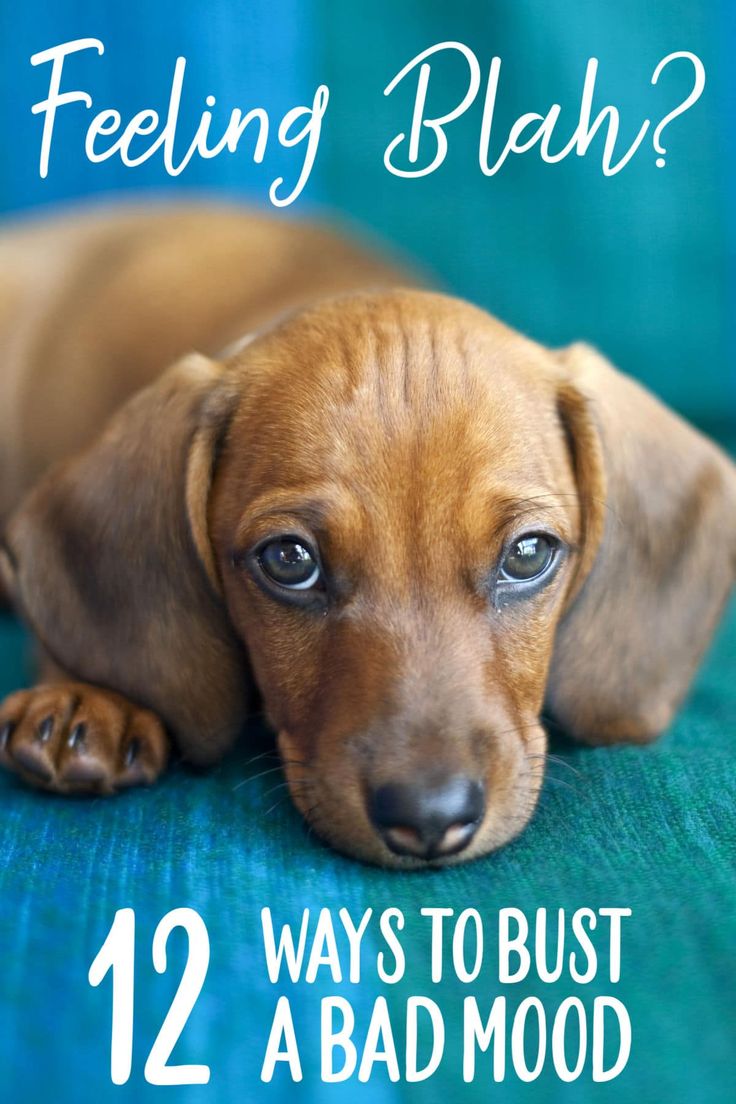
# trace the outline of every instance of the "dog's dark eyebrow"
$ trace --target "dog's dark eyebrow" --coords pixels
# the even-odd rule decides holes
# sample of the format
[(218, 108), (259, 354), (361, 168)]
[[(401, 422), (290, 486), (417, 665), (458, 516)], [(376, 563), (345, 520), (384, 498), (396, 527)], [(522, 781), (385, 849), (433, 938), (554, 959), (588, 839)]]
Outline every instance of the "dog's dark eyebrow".
[(329, 519), (340, 513), (347, 512), (355, 508), (355, 500), (349, 489), (336, 482), (325, 482), (314, 480), (301, 484), (277, 487), (259, 495), (244, 509), (239, 528), (244, 528), (268, 519), (291, 516), (317, 528), (324, 528)]
[(494, 502), (494, 513), (498, 516), (498, 521), (491, 534), (493, 541), (498, 540), (503, 533), (527, 516), (544, 514), (546, 511), (563, 509), (568, 505), (570, 499), (577, 500), (577, 494), (573, 492), (557, 492), (551, 491), (521, 498), (510, 496), (499, 502)]
[(278, 498), (262, 506), (254, 511), (247, 511), (243, 520), (245, 524), (253, 525), (269, 518), (293, 517), (316, 530), (324, 527), (327, 518), (331, 511), (331, 505), (324, 499), (315, 497), (307, 498), (295, 498), (290, 496), (281, 502)]

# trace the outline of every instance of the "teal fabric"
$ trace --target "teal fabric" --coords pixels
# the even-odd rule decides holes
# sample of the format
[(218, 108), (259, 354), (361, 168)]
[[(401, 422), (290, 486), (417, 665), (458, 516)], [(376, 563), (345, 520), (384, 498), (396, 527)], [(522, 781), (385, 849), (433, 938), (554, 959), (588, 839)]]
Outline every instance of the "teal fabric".
[[(361, 866), (325, 850), (307, 833), (287, 799), (265, 735), (258, 727), (219, 769), (201, 776), (176, 766), (158, 786), (111, 800), (71, 801), (40, 796), (0, 776), (0, 1098), (19, 1104), (157, 1100), (239, 1102), (444, 1101), (718, 1104), (732, 1099), (736, 1033), (735, 757), (734, 752), (736, 609), (733, 603), (686, 706), (665, 738), (653, 747), (588, 750), (559, 743), (538, 813), (525, 835), (497, 855), (445, 872), (401, 876)], [(99, 107), (114, 105), (129, 113), (162, 100), (177, 52), (190, 58), (191, 96), (183, 110), (190, 123), (208, 90), (226, 106), (262, 103), (276, 116), (326, 82), (332, 94), (315, 173), (294, 214), (334, 210), (419, 258), (450, 290), (473, 299), (543, 342), (588, 339), (694, 420), (736, 448), (733, 303), (736, 222), (731, 205), (734, 11), (722, 3), (538, 0), (357, 0), (339, 5), (322, 0), (220, 0), (171, 6), (158, 0), (104, 8), (87, 0), (3, 8), (0, 48), (0, 209), (7, 213), (64, 199), (140, 189), (262, 198), (273, 175), (289, 171), (290, 159), (271, 153), (262, 167), (235, 156), (197, 163), (174, 183), (153, 164), (133, 172), (111, 162), (92, 168), (78, 152), (85, 113), (69, 114), (48, 180), (37, 177), (39, 123), (28, 107), (45, 94), (46, 75), (28, 65), (30, 53), (71, 38), (95, 33), (107, 43), (105, 60), (79, 68)], [(501, 990), (493, 970), (493, 926), (499, 907), (521, 907), (532, 921), (537, 908), (631, 907), (623, 929), (622, 980), (611, 986), (603, 971), (581, 994), (588, 1008), (598, 993), (622, 999), (634, 1025), (632, 1055), (626, 1071), (611, 1084), (564, 1083), (547, 1070), (537, 1083), (493, 1082), (486, 1058), (473, 1085), (461, 1082), (458, 1020), (464, 996), (475, 993), (483, 1009)], [(643, 150), (617, 178), (604, 179), (592, 156), (546, 166), (531, 152), (488, 180), (476, 168), (482, 97), (451, 129), (449, 159), (434, 176), (411, 182), (388, 176), (381, 161), (386, 143), (409, 122), (409, 83), (389, 99), (381, 91), (406, 62), (426, 47), (449, 38), (472, 47), (485, 70), (494, 53), (503, 57), (497, 132), (524, 110), (544, 110), (557, 99), (573, 117), (588, 56), (600, 58), (598, 104), (615, 102), (630, 129), (646, 113), (660, 116), (687, 92), (687, 72), (673, 70), (656, 90), (648, 82), (656, 61), (672, 50), (691, 49), (703, 59), (709, 79), (702, 100), (670, 127), (666, 168)], [(441, 1069), (426, 1084), (391, 1084), (379, 1069), (368, 1084), (323, 1085), (318, 1074), (319, 998), (336, 990), (350, 997), (362, 1037), (375, 995), (385, 994), (398, 1024), (408, 995), (437, 999), (446, 1017), (448, 1041)], [(365, 941), (363, 983), (271, 986), (264, 966), (259, 914), (266, 905), (279, 923), (298, 923), (303, 908), (404, 910), (408, 974), (395, 988), (377, 985), (372, 964), (380, 943), (371, 927)], [(204, 988), (171, 1060), (210, 1063), (213, 1081), (205, 1088), (162, 1089), (144, 1083), (143, 1064), (165, 1014), (186, 954), (182, 932), (171, 936), (171, 971), (160, 977), (150, 965), (152, 931), (165, 912), (185, 905), (199, 910), (208, 927), (213, 955)], [(114, 1088), (109, 1080), (110, 982), (91, 989), (86, 974), (118, 908), (136, 909), (137, 941), (134, 1066), (129, 1084)], [(474, 984), (432, 983), (427, 971), (428, 935), (418, 909), (431, 905), (479, 909), (489, 924), (489, 966)], [(269, 1086), (258, 1081), (270, 1023), (279, 993), (289, 992), (304, 1059), (304, 1081), (294, 1086), (281, 1070)], [(32, 679), (28, 641), (10, 618), (0, 618), (0, 695)], [(550, 1009), (575, 990), (569, 981), (547, 986), (534, 977), (506, 991), (512, 1008), (533, 993)], [(458, 96), (459, 69), (436, 67), (431, 91), (439, 105)]]

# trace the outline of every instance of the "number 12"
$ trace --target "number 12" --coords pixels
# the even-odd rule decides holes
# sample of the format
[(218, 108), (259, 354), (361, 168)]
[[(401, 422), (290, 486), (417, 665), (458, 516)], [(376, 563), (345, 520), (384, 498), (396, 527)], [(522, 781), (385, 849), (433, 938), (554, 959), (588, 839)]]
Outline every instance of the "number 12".
[[(166, 946), (172, 930), (180, 926), (187, 932), (189, 947), (187, 961), (176, 993), (146, 1061), (144, 1075), (147, 1082), (156, 1085), (207, 1084), (210, 1078), (210, 1066), (200, 1064), (180, 1065), (166, 1065), (200, 993), (208, 970), (210, 951), (207, 929), (200, 915), (192, 908), (179, 908), (171, 911), (162, 918), (155, 931), (152, 948), (153, 966), (159, 974), (165, 973), (167, 966)], [(131, 1074), (133, 1042), (135, 933), (135, 913), (131, 907), (117, 910), (114, 920), (105, 940), (89, 969), (88, 982), (95, 988), (112, 969), (112, 1024), (110, 1069), (112, 1082), (119, 1085), (127, 1082)]]

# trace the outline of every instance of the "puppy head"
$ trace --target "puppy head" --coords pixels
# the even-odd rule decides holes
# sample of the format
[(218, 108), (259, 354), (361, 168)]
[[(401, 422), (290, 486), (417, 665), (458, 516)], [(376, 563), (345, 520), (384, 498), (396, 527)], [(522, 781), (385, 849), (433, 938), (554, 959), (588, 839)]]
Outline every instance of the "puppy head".
[(11, 528), (9, 543), (21, 600), (42, 638), (75, 674), (113, 687), (160, 711), (191, 758), (206, 759), (243, 715), (245, 652), (279, 742), (293, 800), (319, 833), (341, 850), (381, 863), (406, 866), (462, 860), (498, 847), (519, 832), (533, 811), (543, 772), (545, 739), (539, 718), (545, 702), (574, 735), (595, 740), (649, 739), (664, 727), (685, 689), (733, 579), (736, 545), (736, 482), (731, 465), (719, 452), (588, 349), (553, 355), (464, 303), (423, 293), (397, 292), (332, 301), (292, 318), (250, 343), (222, 369), (173, 374), (138, 398), (135, 419), (125, 410), (97, 447), (34, 496)]
[(210, 502), (210, 530), (229, 615), (247, 646), (270, 721), (276, 730), (295, 802), (322, 833), (338, 846), (379, 861), (438, 859), (487, 851), (516, 833), (530, 814), (542, 774), (544, 738), (539, 722), (556, 625), (580, 555), (581, 521), (578, 493), (547, 360), (539, 350), (471, 307), (432, 295), (400, 294), (345, 299), (296, 318), (250, 346), (242, 360), (243, 395), (225, 440)]

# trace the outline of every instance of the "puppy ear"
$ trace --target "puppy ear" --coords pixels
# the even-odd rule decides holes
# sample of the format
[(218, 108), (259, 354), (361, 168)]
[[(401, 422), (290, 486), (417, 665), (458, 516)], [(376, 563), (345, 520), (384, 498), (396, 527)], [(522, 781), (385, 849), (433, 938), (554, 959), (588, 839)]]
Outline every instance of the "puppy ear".
[(53, 660), (77, 679), (108, 687), (157, 712), (172, 729), (186, 758), (203, 763), (218, 757), (234, 737), (246, 714), (248, 690), (247, 664), (225, 613), (207, 530), (207, 502), (217, 450), (236, 398), (220, 365), (195, 355), (185, 358), (124, 406), (91, 449), (51, 472), (33, 489), (9, 524), (5, 539), (6, 575), (18, 606)]
[(658, 735), (668, 724), (686, 692), (736, 578), (736, 468), (719, 449), (586, 345), (576, 345), (558, 355), (562, 371), (558, 405), (571, 447), (583, 515), (583, 536), (578, 579), (574, 580), (567, 611), (559, 625), (550, 675), (548, 706), (551, 714), (573, 735), (591, 742), (646, 741)]

